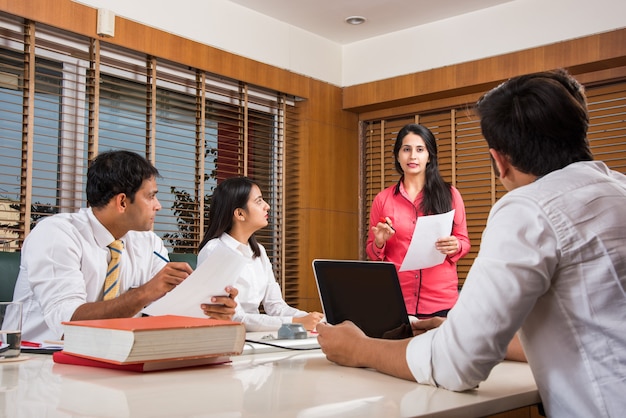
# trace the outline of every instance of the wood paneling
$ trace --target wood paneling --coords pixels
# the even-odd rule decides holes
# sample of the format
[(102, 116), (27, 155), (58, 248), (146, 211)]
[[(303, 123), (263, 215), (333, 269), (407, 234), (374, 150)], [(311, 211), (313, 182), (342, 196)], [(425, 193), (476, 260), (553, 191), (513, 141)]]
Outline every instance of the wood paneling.
[(97, 10), (70, 0), (0, 0), (0, 10), (71, 32), (93, 38), (98, 38), (104, 43), (108, 43), (187, 65), (227, 77), (302, 97), (308, 97), (309, 78), (298, 74), (234, 54), (117, 16), (116, 15), (115, 36), (111, 38), (101, 38), (96, 33)]
[(358, 259), (358, 255), (355, 251), (354, 243), (359, 241), (358, 232), (358, 218), (356, 213), (352, 213), (324, 210), (311, 208), (303, 210), (300, 220), (303, 239), (303, 252), (314, 255), (311, 259), (304, 258), (300, 259), (300, 268), (303, 273), (300, 291), (300, 309), (321, 311), (321, 306), (317, 289), (314, 279), (311, 262), (315, 258)]
[(343, 108), (360, 113), (411, 105), (429, 101), (433, 101), (486, 91), (491, 87), (515, 75), (559, 68), (566, 68), (574, 75), (599, 71), (606, 71), (626, 65), (626, 28), (613, 31), (502, 55), (406, 75), (344, 88)]
[(358, 236), (358, 126), (357, 115), (341, 110), (341, 92), (329, 85), (315, 80), (310, 80), (310, 98), (303, 106), (307, 111), (303, 113), (300, 146), (300, 182), (301, 198), (298, 206), (301, 232), (301, 256), (299, 260), (300, 294), (299, 305), (301, 309), (313, 309), (320, 311), (321, 307), (311, 265), (312, 260), (316, 258), (334, 258), (357, 259), (360, 244)]

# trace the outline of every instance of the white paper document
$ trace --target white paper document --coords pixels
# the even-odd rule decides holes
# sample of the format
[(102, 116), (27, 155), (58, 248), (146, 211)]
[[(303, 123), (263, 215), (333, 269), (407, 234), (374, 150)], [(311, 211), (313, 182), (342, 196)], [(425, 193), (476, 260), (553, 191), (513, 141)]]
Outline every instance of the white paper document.
[(163, 315), (176, 315), (196, 317), (207, 317), (199, 306), (203, 303), (210, 303), (211, 297), (227, 295), (225, 287), (234, 285), (241, 271), (248, 260), (232, 249), (223, 245), (219, 245), (210, 254), (208, 258), (204, 261), (178, 286), (161, 298), (144, 308), (142, 312), (150, 316)]
[(409, 247), (399, 271), (406, 271), (432, 267), (441, 264), (445, 259), (445, 255), (436, 249), (435, 244), (437, 239), (451, 235), (452, 226), (455, 210), (442, 214), (424, 216), (418, 217), (412, 238)]

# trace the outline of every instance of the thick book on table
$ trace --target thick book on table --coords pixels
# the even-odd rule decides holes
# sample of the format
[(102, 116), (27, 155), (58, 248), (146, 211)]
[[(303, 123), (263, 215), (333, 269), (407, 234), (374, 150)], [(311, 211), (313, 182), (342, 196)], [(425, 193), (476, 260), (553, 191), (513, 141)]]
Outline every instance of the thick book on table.
[(238, 355), (242, 353), (245, 342), (245, 328), (243, 324), (234, 321), (167, 315), (161, 316), (74, 321), (64, 322), (64, 353), (118, 364), (139, 363), (157, 360), (176, 360), (201, 357)]
[(161, 361), (157, 360), (139, 363), (133, 363), (121, 364), (87, 358), (66, 353), (63, 351), (57, 351), (52, 354), (54, 363), (104, 368), (127, 371), (138, 372), (146, 372), (171, 369), (222, 364), (230, 362), (230, 357), (226, 356), (215, 356), (174, 360), (167, 360)]

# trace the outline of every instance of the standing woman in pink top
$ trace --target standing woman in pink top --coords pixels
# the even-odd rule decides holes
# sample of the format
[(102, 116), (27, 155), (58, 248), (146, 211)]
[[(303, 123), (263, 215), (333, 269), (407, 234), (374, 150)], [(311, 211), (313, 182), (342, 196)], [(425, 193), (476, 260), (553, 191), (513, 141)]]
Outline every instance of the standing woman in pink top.
[(440, 237), (435, 244), (438, 251), (446, 256), (442, 264), (424, 269), (399, 272), (399, 278), (408, 314), (421, 318), (436, 316), (446, 316), (458, 299), (458, 288), (457, 261), (471, 250), (468, 236), (464, 203), (458, 190), (444, 181), (438, 169), (437, 148), (435, 137), (429, 129), (419, 124), (408, 124), (399, 131), (394, 147), (395, 167), (401, 176), (398, 183), (383, 190), (374, 199), (370, 213), (370, 229), (367, 242), (366, 252), (370, 260), (393, 262), (399, 270), (411, 241), (418, 217), (445, 213), (455, 209), (454, 219), (450, 236)]

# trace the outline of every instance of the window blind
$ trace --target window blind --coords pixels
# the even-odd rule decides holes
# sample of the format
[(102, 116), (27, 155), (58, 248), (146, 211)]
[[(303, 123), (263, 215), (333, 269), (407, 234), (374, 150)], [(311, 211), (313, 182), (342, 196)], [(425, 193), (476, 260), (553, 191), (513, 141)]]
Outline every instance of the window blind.
[(587, 88), (587, 96), (589, 109), (590, 121), (588, 136), (594, 158), (606, 162), (609, 167), (626, 174), (626, 81)]
[(288, 279), (298, 281), (288, 269), (296, 264), (287, 248), (298, 248), (297, 226), (289, 207), (298, 193), (298, 182), (292, 182), (285, 188), (285, 164), (297, 165), (298, 111), (294, 97), (154, 57), (2, 14), (0, 18), (0, 211), (0, 239), (4, 250), (19, 250), (25, 237), (42, 217), (61, 212), (72, 212), (87, 205), (84, 189), (88, 163), (100, 152), (116, 149), (133, 150), (152, 161), (160, 172), (158, 197), (163, 207), (157, 214), (154, 229), (171, 252), (196, 252), (207, 225), (212, 192), (218, 183), (228, 177), (246, 175), (258, 183), (266, 200), (271, 205), (269, 225), (256, 234), (265, 247), (289, 303), (297, 300), (297, 283), (287, 283)]
[[(434, 134), (437, 140), (440, 170), (445, 180), (457, 187), (464, 200), (469, 234), (472, 246), (471, 252), (457, 263), (460, 286), (464, 281), (473, 261), (479, 251), (482, 233), (486, 225), (489, 212), (494, 203), (507, 192), (493, 172), (486, 142), (482, 136), (479, 121), (472, 108), (473, 103), (464, 103), (453, 108), (392, 117), (387, 119), (368, 120), (363, 122), (362, 152), (363, 198), (360, 204), (363, 222), (361, 226), (362, 251), (361, 256), (365, 258), (364, 250), (369, 226), (369, 213), (373, 199), (378, 192), (397, 181), (399, 177), (394, 168), (393, 145), (398, 131), (404, 124), (416, 121), (428, 127)], [(588, 135), (591, 149), (595, 159), (604, 161), (610, 168), (626, 174), (626, 80), (616, 80), (611, 82), (587, 87), (587, 92), (590, 120)]]

